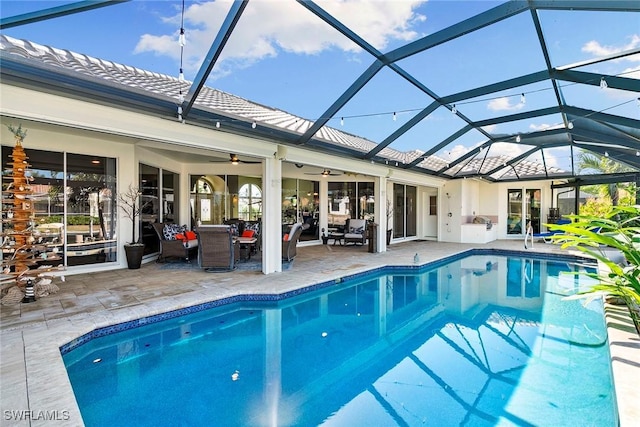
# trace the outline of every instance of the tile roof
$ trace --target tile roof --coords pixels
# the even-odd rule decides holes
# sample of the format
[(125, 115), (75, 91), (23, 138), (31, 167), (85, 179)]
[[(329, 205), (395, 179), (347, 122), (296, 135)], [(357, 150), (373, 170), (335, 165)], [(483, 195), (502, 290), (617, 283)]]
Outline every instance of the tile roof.
[[(70, 51), (42, 45), (28, 41), (0, 35), (0, 51), (32, 61), (36, 61), (39, 67), (58, 68), (78, 73), (78, 78), (90, 79), (100, 82), (108, 82), (163, 97), (179, 106), (180, 100), (180, 93), (188, 93), (191, 83), (165, 74), (157, 73)], [(310, 120), (296, 116), (282, 110), (270, 107), (212, 88), (204, 86), (194, 103), (197, 108), (210, 111), (226, 118), (221, 120), (239, 120), (247, 122), (257, 121), (265, 125), (299, 135), (303, 134), (314, 124)], [(324, 143), (366, 154), (377, 146), (376, 142), (324, 125), (316, 134), (314, 138)], [(392, 164), (407, 165), (425, 153), (419, 150), (404, 152), (386, 147), (377, 154)], [(448, 166), (445, 160), (434, 154), (416, 164), (419, 167), (434, 172), (445, 170)], [(447, 170), (446, 176), (466, 175), (476, 171), (481, 160), (475, 159)], [(544, 176), (544, 166), (530, 162), (522, 161), (513, 167), (518, 175), (532, 173)], [(487, 157), (483, 163), (483, 169), (509, 161), (503, 156)]]

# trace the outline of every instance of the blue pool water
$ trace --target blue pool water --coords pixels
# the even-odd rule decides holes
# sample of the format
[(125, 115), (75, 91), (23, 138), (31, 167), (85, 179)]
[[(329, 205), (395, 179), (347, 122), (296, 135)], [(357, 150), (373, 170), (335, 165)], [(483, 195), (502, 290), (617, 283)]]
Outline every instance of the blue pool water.
[(421, 269), (393, 269), (362, 276), (279, 301), (246, 301), (233, 303), (91, 339), (79, 340), (85, 344), (64, 346), (63, 357), (86, 426), (417, 426), (561, 425), (600, 426), (618, 425), (603, 311), (601, 301), (566, 300), (562, 297), (590, 284), (587, 278), (565, 273), (580, 270), (578, 264), (498, 255), (476, 255)]

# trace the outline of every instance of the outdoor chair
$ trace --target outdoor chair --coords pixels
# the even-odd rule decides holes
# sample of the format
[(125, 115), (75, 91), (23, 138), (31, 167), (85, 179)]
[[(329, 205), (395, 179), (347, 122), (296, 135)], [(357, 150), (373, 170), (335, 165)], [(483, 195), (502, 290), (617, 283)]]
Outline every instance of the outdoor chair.
[(187, 232), (183, 227), (173, 223), (153, 223), (152, 225), (159, 238), (160, 248), (160, 252), (156, 262), (165, 262), (167, 258), (179, 258), (190, 262), (190, 257), (191, 253), (196, 251), (198, 247), (198, 241), (197, 237), (187, 238), (186, 234)]
[(301, 234), (303, 230), (307, 228), (308, 224), (295, 223), (291, 228), (288, 234), (285, 235), (282, 242), (282, 260), (289, 262), (293, 260), (297, 254), (297, 244)]
[(199, 266), (207, 271), (229, 271), (235, 269), (236, 265), (240, 258), (240, 243), (234, 239), (230, 225), (208, 225), (206, 226), (199, 226), (196, 230), (199, 242), (198, 251)]
[(367, 228), (365, 219), (354, 219), (352, 218), (347, 220), (345, 227), (344, 239), (345, 245), (349, 243), (359, 244), (362, 245), (366, 243)]

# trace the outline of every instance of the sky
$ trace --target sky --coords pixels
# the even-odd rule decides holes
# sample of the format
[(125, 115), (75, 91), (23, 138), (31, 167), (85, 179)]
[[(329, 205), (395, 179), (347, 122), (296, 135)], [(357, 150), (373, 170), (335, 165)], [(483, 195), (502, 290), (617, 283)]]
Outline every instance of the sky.
[[(280, 0), (251, 0), (207, 82), (208, 86), (312, 120), (320, 118), (327, 109), (374, 60), (371, 56), (294, 1)], [(231, 1), (184, 1), (178, 0), (134, 1), (5, 30), (2, 34), (177, 77), (181, 64), (187, 80), (194, 78), (230, 6)], [(547, 69), (530, 13), (526, 12), (402, 60), (397, 64), (440, 96)], [(384, 54), (498, 5), (501, 1), (405, 0), (370, 1), (364, 0), (331, 0), (317, 3)], [(560, 66), (606, 56), (620, 51), (640, 48), (640, 13), (541, 11), (539, 15), (552, 65)], [(338, 112), (328, 125), (379, 143), (433, 100), (390, 70), (383, 69)], [(548, 81), (458, 104), (455, 108), (474, 121), (556, 105), (555, 96)], [(635, 93), (564, 83), (563, 93), (568, 103), (627, 117), (640, 118)], [(461, 128), (466, 123), (442, 107), (390, 146), (403, 151), (418, 150), (425, 151)], [(640, 54), (595, 64), (579, 70), (640, 78)], [(518, 123), (492, 125), (485, 130), (497, 134), (525, 133), (560, 125), (563, 119), (559, 115), (532, 119)], [(21, 1), (3, 0), (0, 6), (2, 18), (69, 3), (58, 1)], [(454, 159), (487, 139), (480, 132), (472, 131), (437, 153), (443, 158)], [(182, 51), (177, 40), (182, 21), (185, 29), (186, 44)], [(517, 156), (524, 148), (502, 147)], [(557, 152), (553, 161), (561, 162), (563, 153)]]

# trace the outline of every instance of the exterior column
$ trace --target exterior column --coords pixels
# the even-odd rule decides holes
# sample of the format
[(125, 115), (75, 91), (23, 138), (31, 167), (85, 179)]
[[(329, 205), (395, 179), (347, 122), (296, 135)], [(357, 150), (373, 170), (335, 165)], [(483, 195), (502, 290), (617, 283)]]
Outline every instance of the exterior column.
[(262, 273), (267, 274), (282, 271), (282, 256), (281, 215), (282, 205), (281, 201), (282, 187), (282, 162), (274, 157), (272, 158), (266, 158), (263, 163), (263, 201), (262, 224), (262, 246), (263, 250), (262, 255)]
[(387, 219), (387, 198), (389, 197), (387, 194), (387, 177), (376, 177), (374, 185), (375, 191), (375, 198), (376, 202), (374, 215), (375, 221), (378, 225), (377, 234), (378, 252), (384, 252), (387, 250), (386, 241)]
[(328, 181), (322, 178), (319, 182), (319, 221), (318, 226), (320, 231), (318, 235), (322, 236), (322, 229), (328, 236), (328, 221), (329, 203), (330, 203), (328, 195)]

